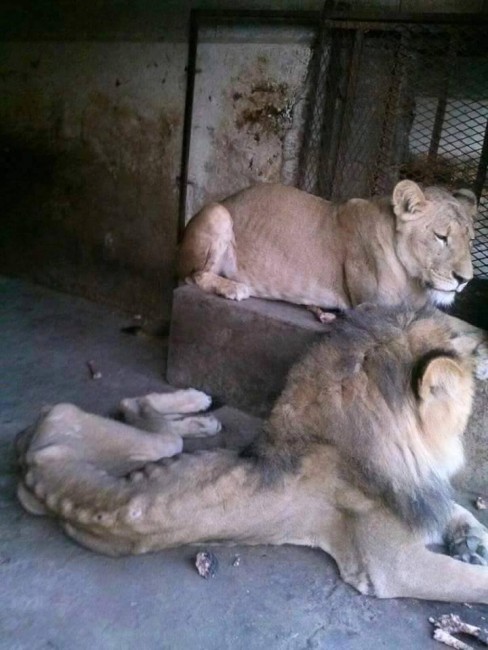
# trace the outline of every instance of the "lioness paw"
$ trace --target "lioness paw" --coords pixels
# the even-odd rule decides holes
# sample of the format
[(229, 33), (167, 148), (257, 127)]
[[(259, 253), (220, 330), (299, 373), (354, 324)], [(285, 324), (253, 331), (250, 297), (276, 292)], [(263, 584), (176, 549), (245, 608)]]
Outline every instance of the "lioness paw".
[(236, 283), (232, 282), (221, 291), (222, 295), (226, 298), (231, 300), (240, 301), (246, 299), (250, 297), (250, 289), (247, 285), (240, 283)]
[(455, 528), (446, 535), (446, 543), (448, 554), (454, 558), (467, 563), (481, 565), (488, 565), (488, 532), (486, 528), (480, 524), (477, 527), (467, 523), (463, 523)]

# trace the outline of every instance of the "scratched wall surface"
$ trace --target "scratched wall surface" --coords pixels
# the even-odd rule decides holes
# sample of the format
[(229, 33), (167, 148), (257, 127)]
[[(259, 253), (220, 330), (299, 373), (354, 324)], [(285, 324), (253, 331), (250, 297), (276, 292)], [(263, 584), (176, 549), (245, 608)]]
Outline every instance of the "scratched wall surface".
[(186, 212), (188, 220), (207, 201), (222, 198), (255, 182), (281, 182), (295, 184), (299, 151), (306, 112), (307, 86), (307, 72), (314, 35), (313, 29), (284, 27), (249, 29), (240, 28), (202, 29), (198, 51), (190, 158), (188, 195)]
[(1, 271), (24, 276), (42, 283), (136, 312), (160, 316), (168, 316), (173, 278), (176, 237), (178, 186), (185, 83), (186, 44), (110, 43), (44, 43), (35, 44), (11, 43), (0, 45), (0, 141), (2, 216), (0, 243)]

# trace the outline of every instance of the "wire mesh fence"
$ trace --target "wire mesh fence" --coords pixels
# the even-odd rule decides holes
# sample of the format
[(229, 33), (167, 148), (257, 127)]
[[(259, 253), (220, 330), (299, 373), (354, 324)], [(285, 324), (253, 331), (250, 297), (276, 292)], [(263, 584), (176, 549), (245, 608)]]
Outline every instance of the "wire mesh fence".
[(400, 178), (409, 178), (427, 185), (437, 184), (452, 189), (466, 186), (475, 192), (479, 201), (479, 218), (473, 256), (476, 276), (488, 277), (488, 186), (486, 180), (488, 157), (488, 43), (486, 18), (480, 17), (476, 23), (451, 24), (446, 22), (431, 23), (353, 21), (329, 19), (323, 21), (312, 65), (313, 95), (302, 154), (300, 187), (331, 200), (389, 193)]

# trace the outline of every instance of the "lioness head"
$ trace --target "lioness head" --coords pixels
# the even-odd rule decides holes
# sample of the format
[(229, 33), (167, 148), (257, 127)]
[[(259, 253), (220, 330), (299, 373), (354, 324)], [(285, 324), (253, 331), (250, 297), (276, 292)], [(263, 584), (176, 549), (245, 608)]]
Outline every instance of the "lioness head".
[(473, 220), (477, 210), (476, 196), (469, 190), (460, 190), (452, 194), (438, 187), (430, 187), (423, 190), (413, 181), (403, 180), (395, 186), (392, 198), (393, 209), (396, 216), (396, 245), (397, 255), (411, 277), (417, 279), (428, 292), (432, 304), (447, 305), (452, 304), (456, 293), (462, 290), (473, 276), (473, 269), (471, 259), (471, 243), (474, 237)]

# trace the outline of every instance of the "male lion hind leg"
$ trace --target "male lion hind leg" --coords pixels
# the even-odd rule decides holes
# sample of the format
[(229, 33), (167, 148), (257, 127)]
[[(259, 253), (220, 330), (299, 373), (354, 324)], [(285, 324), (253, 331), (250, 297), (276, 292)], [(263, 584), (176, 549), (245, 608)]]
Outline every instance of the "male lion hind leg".
[(245, 284), (228, 279), (224, 276), (236, 270), (236, 262), (234, 248), (234, 236), (232, 218), (228, 210), (217, 202), (205, 207), (196, 215), (192, 218), (187, 227), (178, 257), (178, 276), (189, 283), (194, 283), (204, 291), (217, 294), (232, 300), (241, 300), (250, 297), (250, 288)]
[(307, 543), (311, 536), (308, 523), (317, 519), (299, 498), (302, 480), (292, 475), (284, 481), (287, 485), (268, 489), (261, 487), (251, 461), (239, 458), (238, 452), (224, 449), (179, 455), (175, 458), (160, 458), (181, 450), (181, 444), (168, 448), (168, 436), (152, 433), (146, 434), (121, 423), (85, 413), (70, 405), (58, 405), (45, 414), (29, 432), (20, 436), (18, 446), (22, 469), (19, 492), (20, 501), (30, 510), (30, 495), (45, 508), (45, 513), (58, 519), (66, 532), (76, 540), (95, 551), (116, 555), (153, 551), (188, 543), (229, 540), (238, 543)]
[(478, 565), (485, 559), (487, 538), (486, 529), (468, 512), (456, 505), (452, 519), (446, 528), (445, 541), (450, 552), (476, 563), (467, 563), (427, 549), (428, 535), (412, 531), (393, 514), (385, 510), (367, 514), (359, 518), (356, 529), (356, 543), (369, 577), (373, 593), (380, 598), (409, 597), (440, 601), (488, 603), (488, 567)]
[[(62, 515), (68, 516), (74, 506), (69, 493), (74, 480), (86, 486), (83, 500), (94, 507), (103, 497), (104, 491), (113, 487), (117, 477), (123, 476), (149, 462), (179, 454), (183, 446), (182, 437), (173, 432), (163, 433), (147, 433), (122, 423), (85, 413), (71, 404), (59, 404), (51, 408), (44, 409), (36, 423), (17, 436), (16, 445), (19, 461), (23, 473), (18, 489), (18, 497), (24, 507), (33, 514), (43, 514), (56, 507)], [(129, 484), (119, 494), (123, 501), (131, 491)], [(53, 473), (45, 473), (44, 466), (57, 468)]]
[(191, 415), (208, 409), (211, 404), (211, 398), (203, 392), (193, 389), (187, 389), (168, 393), (154, 393), (140, 397), (123, 399), (119, 406), (120, 410), (126, 421), (133, 426), (146, 431), (161, 433), (173, 433), (185, 437), (205, 437), (214, 435), (221, 430), (221, 423), (212, 415)]

